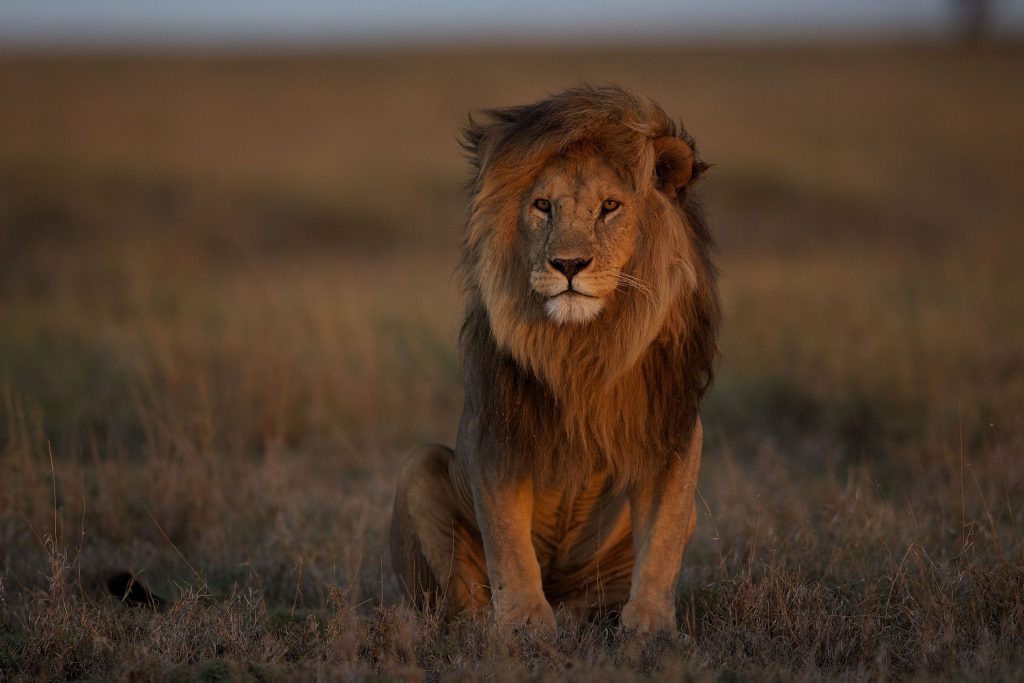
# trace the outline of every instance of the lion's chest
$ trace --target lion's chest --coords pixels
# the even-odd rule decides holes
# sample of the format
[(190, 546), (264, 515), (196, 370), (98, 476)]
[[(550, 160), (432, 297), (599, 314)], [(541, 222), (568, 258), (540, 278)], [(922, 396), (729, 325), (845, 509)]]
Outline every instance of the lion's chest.
[(533, 540), (542, 569), (545, 573), (549, 570), (564, 571), (587, 563), (608, 551), (630, 533), (629, 505), (625, 492), (613, 492), (605, 475), (590, 477), (585, 486), (576, 491), (549, 491), (538, 494), (535, 499), (532, 526)]

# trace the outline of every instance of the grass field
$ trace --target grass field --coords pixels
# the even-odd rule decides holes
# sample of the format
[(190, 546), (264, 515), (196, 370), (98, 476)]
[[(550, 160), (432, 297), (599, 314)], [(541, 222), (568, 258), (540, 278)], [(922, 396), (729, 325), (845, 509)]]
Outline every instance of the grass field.
[[(1020, 680), (1024, 674), (1024, 50), (1019, 45), (967, 50), (951, 48), (513, 50), (241, 56), (0, 56), (0, 679), (560, 678), (584, 681), (652, 676), (678, 680)], [(719, 241), (725, 318), (717, 382), (704, 408), (706, 438), (698, 528), (677, 587), (681, 636), (640, 643), (619, 637), (612, 624), (566, 624), (554, 639), (501, 641), (472, 618), (449, 625), (402, 607), (385, 548), (398, 463), (416, 444), (452, 441), (462, 399), (455, 342), (460, 298), (452, 274), (461, 229), (464, 169), (455, 131), (471, 109), (524, 102), (580, 81), (621, 83), (653, 97), (685, 122), (713, 167), (702, 190)], [(131, 569), (173, 604), (163, 611), (126, 607), (107, 595), (106, 578)]]

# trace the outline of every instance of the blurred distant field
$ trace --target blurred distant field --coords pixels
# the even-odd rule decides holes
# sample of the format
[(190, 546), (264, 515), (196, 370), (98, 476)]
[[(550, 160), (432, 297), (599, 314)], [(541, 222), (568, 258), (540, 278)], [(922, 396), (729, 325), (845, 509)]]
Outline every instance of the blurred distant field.
[[(494, 50), (226, 56), (0, 56), (0, 678), (35, 678), (533, 678), (746, 680), (1022, 679), (1024, 673), (1024, 47), (978, 48)], [(404, 609), (388, 564), (386, 534), (395, 479), (404, 454), (422, 442), (452, 442), (462, 399), (455, 344), (460, 299), (453, 276), (465, 199), (457, 129), (471, 110), (526, 102), (580, 81), (622, 84), (653, 97), (686, 124), (712, 168), (701, 190), (719, 241), (725, 318), (717, 382), (706, 404), (701, 518), (678, 585), (681, 638), (634, 644), (606, 624), (567, 624), (553, 641), (500, 642), (473, 619), (448, 626)], [(106, 577), (130, 569), (174, 605), (163, 611), (129, 608), (106, 594)]]

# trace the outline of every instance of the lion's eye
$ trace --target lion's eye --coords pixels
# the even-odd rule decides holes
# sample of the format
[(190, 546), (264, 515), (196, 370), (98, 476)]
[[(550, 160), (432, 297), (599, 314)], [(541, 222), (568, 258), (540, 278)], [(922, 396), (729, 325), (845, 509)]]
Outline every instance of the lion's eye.
[(621, 202), (613, 199), (605, 199), (602, 205), (602, 212), (606, 214), (613, 212), (621, 206)]
[(541, 198), (537, 198), (533, 203), (534, 208), (542, 212), (547, 213), (551, 212), (551, 202), (547, 199)]

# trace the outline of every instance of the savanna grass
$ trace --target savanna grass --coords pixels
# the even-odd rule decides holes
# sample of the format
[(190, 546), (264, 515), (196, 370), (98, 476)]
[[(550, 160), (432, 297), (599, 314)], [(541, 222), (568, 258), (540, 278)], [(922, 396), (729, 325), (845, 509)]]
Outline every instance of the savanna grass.
[[(448, 678), (606, 680), (1018, 680), (1024, 676), (1024, 340), (1020, 165), (1023, 161), (1021, 51), (1012, 45), (979, 50), (625, 51), (619, 54), (494, 53), (259, 58), (51, 59), (7, 56), (0, 66), (0, 194), (0, 679)], [(613, 622), (564, 623), (553, 639), (496, 637), (483, 618), (466, 617), (451, 623), (404, 608), (386, 556), (386, 534), (397, 469), (409, 448), (430, 441), (451, 443), (461, 400), (455, 342), (460, 304), (451, 274), (458, 244), (460, 159), (451, 137), (465, 110), (517, 102), (581, 80), (623, 82), (681, 113), (713, 167), (703, 190), (720, 240), (725, 320), (717, 382), (704, 408), (706, 444), (699, 499), (701, 518), (678, 584), (679, 634), (640, 642), (621, 636)], [(122, 604), (106, 590), (108, 577), (129, 570), (170, 604), (163, 609)], [(54, 135), (53, 111), (76, 120), (73, 134)]]

